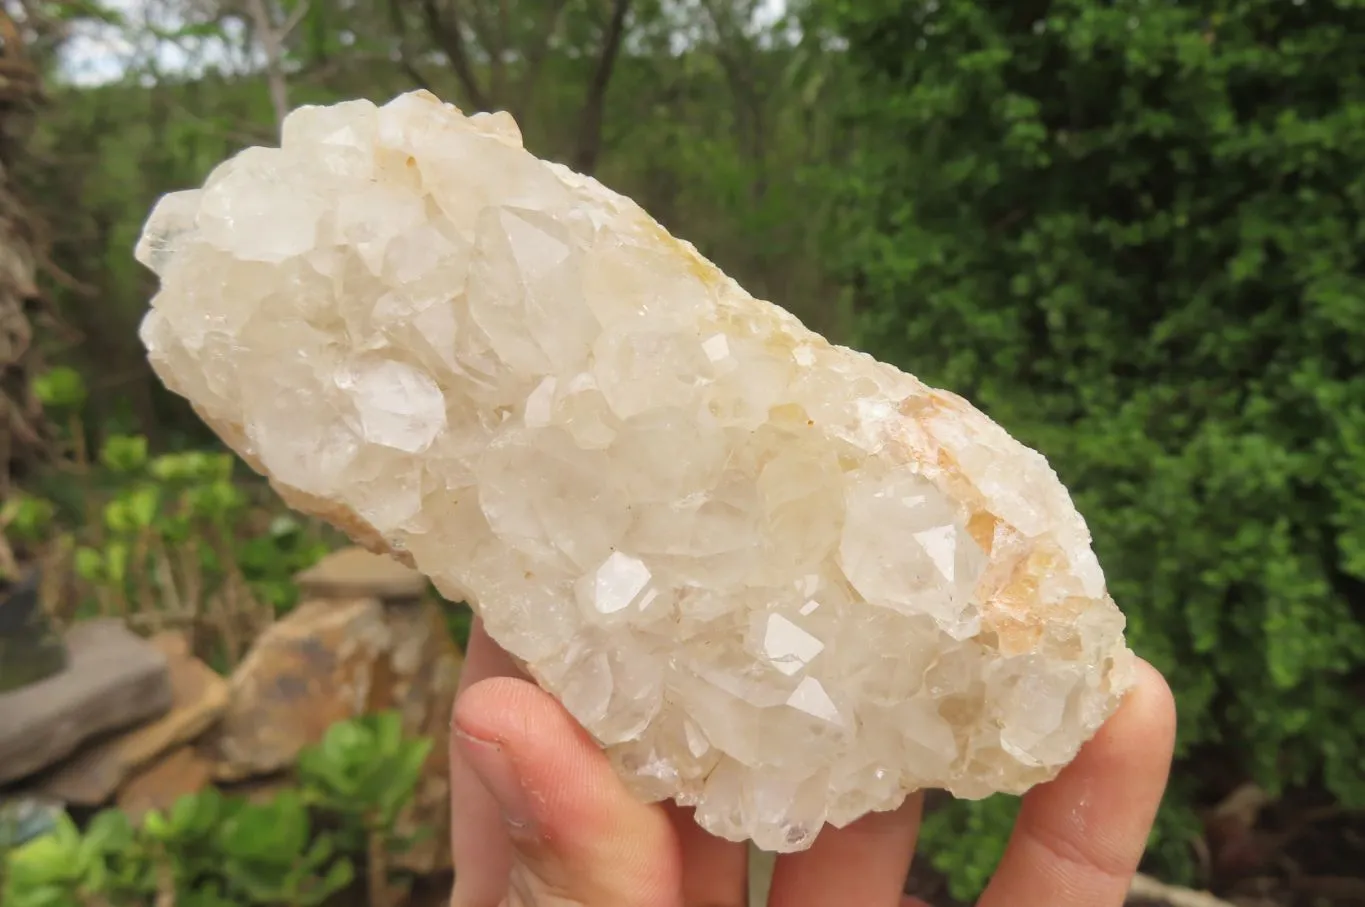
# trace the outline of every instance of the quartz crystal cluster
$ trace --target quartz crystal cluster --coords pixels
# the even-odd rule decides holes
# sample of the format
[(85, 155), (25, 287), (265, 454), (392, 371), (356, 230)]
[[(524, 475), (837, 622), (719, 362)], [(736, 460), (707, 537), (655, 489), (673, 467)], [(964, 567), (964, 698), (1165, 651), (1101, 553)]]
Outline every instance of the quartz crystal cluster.
[(294, 507), (332, 521), (364, 543), (416, 565), (451, 599), (471, 602), (492, 635), (595, 736), (638, 796), (688, 804), (708, 831), (780, 852), (807, 848), (820, 828), (897, 806), (913, 790), (939, 787), (966, 798), (1024, 790), (1055, 775), (1115, 709), (1134, 677), (1134, 662), (1082, 518), (1047, 463), (966, 402), (868, 356), (830, 344), (776, 306), (756, 299), (628, 199), (523, 149), (516, 124), (505, 114), (467, 116), (424, 92), (379, 107), (364, 101), (298, 109), (284, 123), (281, 148), (249, 148), (217, 168), (202, 188), (168, 195), (153, 210), (136, 254), (161, 280), (141, 333), (157, 373)]

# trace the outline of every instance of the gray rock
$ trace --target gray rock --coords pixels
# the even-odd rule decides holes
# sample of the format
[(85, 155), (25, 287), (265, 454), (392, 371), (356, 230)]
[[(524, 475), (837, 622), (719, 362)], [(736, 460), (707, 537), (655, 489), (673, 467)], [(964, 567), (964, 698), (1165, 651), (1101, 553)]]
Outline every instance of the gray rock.
[(102, 741), (86, 746), (52, 770), (30, 780), (25, 786), (70, 806), (98, 806), (108, 801), (135, 772), (155, 761), (165, 753), (197, 737), (216, 722), (228, 708), (230, 693), (227, 680), (192, 655), (188, 638), (182, 633), (172, 631), (156, 635), (147, 642), (167, 657), (174, 702), (170, 711), (157, 719), (109, 736)]
[(35, 568), (17, 583), (7, 584), (0, 578), (0, 695), (53, 676), (64, 669), (67, 663), (67, 654), (42, 605), (40, 592), (41, 576)]
[(65, 812), (64, 804), (51, 798), (20, 795), (16, 798), (0, 800), (0, 853), (8, 848), (17, 847), (37, 838), (51, 833), (56, 827), (60, 818)]
[(78, 623), (65, 635), (69, 661), (66, 669), (57, 675), (0, 696), (0, 783), (28, 776), (67, 757), (86, 741), (164, 715), (172, 707), (173, 695), (166, 655), (112, 618)]

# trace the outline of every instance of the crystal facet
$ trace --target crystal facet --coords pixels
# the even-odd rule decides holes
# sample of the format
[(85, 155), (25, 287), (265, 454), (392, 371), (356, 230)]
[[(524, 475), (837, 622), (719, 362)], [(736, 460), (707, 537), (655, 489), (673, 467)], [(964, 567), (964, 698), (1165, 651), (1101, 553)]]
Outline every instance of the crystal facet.
[(517, 127), (506, 114), (467, 116), (423, 92), (378, 107), (362, 100), (291, 114), (279, 149), (250, 148), (216, 169), (202, 189), (168, 195), (154, 209), (136, 254), (162, 281), (141, 331), (156, 372), (295, 507), (333, 521), (370, 547), (391, 552), (428, 574), (447, 597), (472, 603), (490, 633), (602, 743), (621, 776), (639, 796), (693, 805), (710, 832), (782, 852), (807, 848), (820, 828), (898, 806), (911, 790), (942, 787), (964, 798), (1023, 791), (1056, 775), (1115, 708), (1134, 679), (1134, 662), (1082, 519), (1049, 465), (960, 398), (812, 333), (778, 307), (756, 300), (624, 196), (522, 149)]

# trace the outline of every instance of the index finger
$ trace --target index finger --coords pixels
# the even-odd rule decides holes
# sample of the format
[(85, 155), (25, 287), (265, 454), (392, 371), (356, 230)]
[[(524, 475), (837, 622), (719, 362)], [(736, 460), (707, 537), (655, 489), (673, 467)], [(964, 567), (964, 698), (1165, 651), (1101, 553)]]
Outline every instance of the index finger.
[(1018, 822), (997, 871), (977, 907), (1120, 907), (1124, 904), (1166, 786), (1174, 744), (1175, 705), (1167, 684), (1156, 670), (1142, 662), (1138, 682), (1121, 707), (1057, 779), (1026, 794)]

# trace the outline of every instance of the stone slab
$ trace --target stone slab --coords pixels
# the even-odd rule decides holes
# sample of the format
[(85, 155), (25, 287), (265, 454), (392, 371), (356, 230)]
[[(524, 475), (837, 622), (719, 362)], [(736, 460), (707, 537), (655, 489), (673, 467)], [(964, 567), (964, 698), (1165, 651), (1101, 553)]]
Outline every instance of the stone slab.
[(0, 694), (16, 690), (59, 673), (67, 665), (67, 654), (60, 638), (54, 631), (41, 601), (41, 576), (37, 570), (32, 570), (18, 583), (8, 584), (0, 580)]
[(190, 741), (208, 729), (226, 712), (229, 702), (228, 681), (190, 653), (189, 642), (182, 632), (165, 632), (148, 641), (167, 658), (174, 701), (171, 710), (158, 719), (84, 749), (42, 777), (36, 784), (37, 790), (70, 805), (97, 806), (106, 803), (133, 772), (180, 744)]
[(348, 547), (329, 554), (313, 566), (299, 573), (295, 579), (304, 597), (315, 598), (376, 598), (386, 602), (421, 598), (427, 590), (427, 580), (422, 574), (384, 555), (375, 554), (361, 547)]
[(430, 738), (434, 743), (411, 802), (395, 823), (404, 835), (423, 827), (431, 833), (424, 841), (395, 858), (395, 867), (424, 875), (449, 869), (450, 801), (448, 747), (450, 714), (464, 658), (446, 630), (441, 609), (432, 601), (383, 604), (375, 597), (340, 600), (309, 599), (262, 633), (231, 676), (231, 701), (225, 717), (199, 741), (201, 749), (215, 760), (214, 780), (221, 784), (235, 784), (291, 769), (302, 749), (321, 740), (332, 723), (391, 708), (402, 715), (405, 734)]
[(198, 793), (210, 786), (213, 764), (191, 745), (185, 745), (166, 753), (134, 775), (118, 792), (117, 806), (136, 822), (152, 810), (168, 812), (181, 797)]
[(172, 707), (173, 697), (167, 655), (131, 632), (117, 619), (100, 619), (77, 623), (64, 637), (69, 655), (68, 667), (57, 675), (18, 690), (0, 694), (0, 783), (29, 776), (70, 756), (80, 745), (106, 734), (164, 715)]

